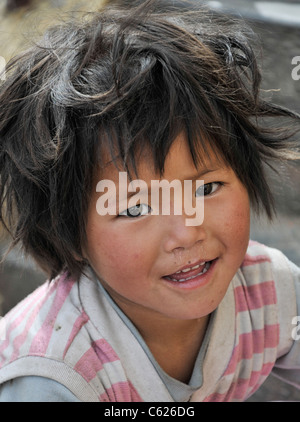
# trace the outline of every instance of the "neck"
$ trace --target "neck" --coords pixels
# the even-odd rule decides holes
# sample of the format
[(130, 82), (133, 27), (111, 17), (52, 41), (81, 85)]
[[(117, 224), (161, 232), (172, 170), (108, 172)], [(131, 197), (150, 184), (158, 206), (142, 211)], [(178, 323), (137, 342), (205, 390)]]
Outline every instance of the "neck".
[(198, 319), (186, 320), (179, 320), (167, 317), (158, 313), (156, 314), (150, 313), (146, 316), (144, 309), (141, 315), (138, 309), (124, 308), (124, 304), (120, 304), (123, 311), (132, 321), (142, 336), (154, 357), (160, 366), (167, 374), (176, 379), (183, 382), (188, 383), (206, 331), (209, 315), (203, 317)]

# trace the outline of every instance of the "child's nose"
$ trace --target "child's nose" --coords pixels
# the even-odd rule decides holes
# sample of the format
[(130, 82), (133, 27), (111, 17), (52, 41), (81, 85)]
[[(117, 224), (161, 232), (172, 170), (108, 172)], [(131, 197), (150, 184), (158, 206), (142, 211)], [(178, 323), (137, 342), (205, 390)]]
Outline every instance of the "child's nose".
[(173, 215), (168, 217), (165, 222), (166, 234), (164, 245), (165, 251), (170, 252), (175, 250), (186, 249), (190, 248), (197, 242), (205, 240), (206, 236), (205, 228), (203, 223), (199, 225), (190, 226), (186, 224), (186, 215)]

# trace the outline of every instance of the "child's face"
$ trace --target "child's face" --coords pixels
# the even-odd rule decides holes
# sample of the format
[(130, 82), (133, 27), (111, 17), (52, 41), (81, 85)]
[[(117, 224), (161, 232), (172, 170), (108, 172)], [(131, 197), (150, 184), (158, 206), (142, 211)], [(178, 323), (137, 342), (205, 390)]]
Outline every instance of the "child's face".
[[(204, 199), (204, 222), (198, 226), (186, 226), (186, 215), (155, 215), (147, 214), (147, 205), (130, 211), (142, 211), (143, 215), (136, 217), (110, 215), (100, 216), (96, 209), (97, 200), (101, 194), (97, 193), (95, 188), (88, 212), (86, 257), (104, 286), (123, 311), (134, 320), (137, 315), (139, 319), (149, 317), (184, 319), (196, 319), (208, 315), (217, 307), (224, 295), (245, 254), (249, 237), (249, 201), (247, 191), (231, 169), (222, 164), (216, 159), (207, 160), (207, 170), (203, 167), (195, 168), (187, 143), (183, 135), (179, 135), (173, 144), (166, 159), (163, 177), (167, 181), (201, 179), (206, 185), (206, 195)], [(151, 185), (151, 180), (160, 179), (152, 169), (149, 160), (141, 161), (138, 170), (138, 177)], [(111, 179), (118, 188), (119, 173), (113, 164), (108, 164), (97, 179)], [(202, 274), (204, 262), (212, 261), (209, 269)], [(201, 264), (198, 268), (176, 274), (179, 270), (195, 266)], [(116, 211), (124, 214), (125, 208)]]

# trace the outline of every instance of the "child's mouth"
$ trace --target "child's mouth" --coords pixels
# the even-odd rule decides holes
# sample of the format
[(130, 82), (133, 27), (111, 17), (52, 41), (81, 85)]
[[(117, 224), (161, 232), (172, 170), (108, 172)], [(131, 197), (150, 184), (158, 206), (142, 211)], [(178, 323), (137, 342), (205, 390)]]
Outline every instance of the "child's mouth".
[(198, 264), (180, 271), (175, 272), (175, 273), (164, 276), (163, 278), (169, 281), (181, 283), (188, 282), (186, 281), (192, 280), (206, 273), (209, 269), (213, 261), (205, 261), (198, 263)]

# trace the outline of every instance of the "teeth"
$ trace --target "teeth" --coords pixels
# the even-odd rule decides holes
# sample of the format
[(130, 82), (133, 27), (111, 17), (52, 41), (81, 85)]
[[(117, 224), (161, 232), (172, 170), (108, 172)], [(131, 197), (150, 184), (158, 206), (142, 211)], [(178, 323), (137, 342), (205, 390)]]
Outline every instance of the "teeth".
[(181, 272), (185, 273), (192, 270), (196, 269), (205, 264), (205, 261), (193, 267), (190, 267), (176, 272), (176, 274), (181, 273)]
[(191, 270), (191, 268), (187, 268), (182, 270), (183, 273), (187, 272)]
[[(197, 274), (191, 277), (185, 278), (180, 279), (178, 280), (171, 278), (170, 279), (171, 281), (178, 282), (185, 282), (189, 280), (193, 279), (199, 276), (200, 275), (202, 275), (207, 272), (210, 266), (210, 262), (207, 262), (203, 270)], [(195, 267), (201, 267), (199, 266), (205, 264), (203, 263)], [(181, 272), (180, 270), (179, 272)], [(184, 272), (183, 270), (182, 272)]]

